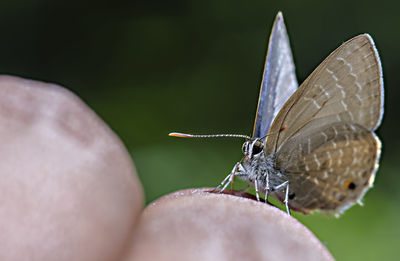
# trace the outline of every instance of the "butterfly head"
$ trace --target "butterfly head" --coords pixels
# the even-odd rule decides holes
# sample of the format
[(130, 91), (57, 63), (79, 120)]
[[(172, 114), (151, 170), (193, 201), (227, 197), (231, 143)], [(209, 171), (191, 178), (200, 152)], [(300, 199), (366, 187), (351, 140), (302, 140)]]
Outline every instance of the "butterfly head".
[(251, 159), (254, 156), (258, 155), (263, 152), (264, 146), (262, 139), (258, 138), (251, 138), (253, 139), (249, 139), (245, 142), (244, 143), (242, 147), (242, 150), (245, 156)]

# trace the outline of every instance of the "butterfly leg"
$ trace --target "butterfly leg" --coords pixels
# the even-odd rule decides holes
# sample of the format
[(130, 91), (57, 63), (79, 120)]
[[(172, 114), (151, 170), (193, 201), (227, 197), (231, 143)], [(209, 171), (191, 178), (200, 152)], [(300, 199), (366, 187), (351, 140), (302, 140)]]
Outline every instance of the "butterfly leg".
[(256, 195), (257, 201), (260, 201), (259, 193), (258, 188), (258, 182), (256, 178), (254, 182), (254, 183)]
[(270, 188), (269, 183), (269, 175), (267, 170), (266, 175), (266, 180), (265, 195), (265, 203), (268, 203), (268, 197)]
[(288, 203), (289, 197), (289, 183), (290, 182), (286, 181), (285, 182), (275, 187), (274, 186), (274, 190), (278, 190), (284, 187), (286, 187), (285, 192), (285, 197), (284, 202), (286, 209), (288, 215), (290, 215), (290, 211)]
[(218, 192), (221, 193), (226, 189), (226, 188), (232, 181), (234, 176), (237, 171), (237, 169), (241, 167), (240, 162), (239, 162), (237, 163), (236, 163), (232, 170), (227, 176), (213, 191), (213, 192), (221, 188), (222, 186), (222, 189)]
[(222, 189), (218, 192), (221, 193), (227, 188), (227, 186), (233, 182), (234, 174), (235, 173), (230, 173), (228, 176), (229, 179), (228, 182), (226, 182)]
[[(216, 191), (222, 187), (220, 186), (223, 186), (231, 176), (231, 173), (228, 175), (227, 176), (217, 187), (213, 189), (213, 192)], [(221, 190), (220, 192), (222, 192)]]

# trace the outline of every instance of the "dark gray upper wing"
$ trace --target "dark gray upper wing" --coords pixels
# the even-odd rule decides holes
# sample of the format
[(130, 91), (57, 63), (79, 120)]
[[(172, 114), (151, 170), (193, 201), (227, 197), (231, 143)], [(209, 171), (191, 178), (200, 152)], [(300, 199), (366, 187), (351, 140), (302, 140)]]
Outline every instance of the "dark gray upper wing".
[(268, 132), (273, 120), (283, 105), (293, 93), (294, 93), (298, 86), (292, 54), (288, 37), (281, 12), (279, 12), (276, 17), (270, 37), (260, 92), (253, 133), (253, 137), (264, 137)]

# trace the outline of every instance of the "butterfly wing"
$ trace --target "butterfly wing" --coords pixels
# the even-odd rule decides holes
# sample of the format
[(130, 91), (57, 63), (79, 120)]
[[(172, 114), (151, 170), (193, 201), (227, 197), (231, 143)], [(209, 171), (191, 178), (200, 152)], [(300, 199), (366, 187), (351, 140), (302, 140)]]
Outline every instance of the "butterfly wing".
[(339, 122), (350, 122), (362, 126), (371, 132), (379, 126), (383, 112), (383, 87), (382, 72), (379, 58), (372, 39), (369, 35), (363, 34), (353, 38), (343, 44), (329, 55), (304, 82), (285, 104), (275, 119), (267, 137), (265, 150), (266, 154), (276, 153), (283, 144), (291, 137), (299, 133), (304, 136), (317, 127)]
[[(380, 153), (380, 142), (372, 132), (380, 125), (383, 112), (383, 89), (382, 72), (379, 58), (372, 39), (369, 35), (365, 34), (353, 38), (343, 44), (328, 56), (304, 82), (282, 108), (273, 123), (265, 147), (265, 153), (276, 155), (276, 168), (288, 175), (291, 191), (295, 196), (290, 205), (305, 212), (315, 209), (338, 211), (345, 209), (361, 197), (372, 183)], [(278, 195), (279, 199), (284, 195)]]
[(264, 137), (267, 133), (273, 120), (289, 97), (294, 93), (298, 86), (295, 73), (295, 68), (291, 51), (288, 37), (282, 14), (280, 11), (275, 20), (270, 37), (269, 43), (260, 92), (253, 132), (253, 137)]
[[(287, 174), (290, 185), (290, 193), (292, 197), (290, 201), (291, 208), (300, 210), (306, 213), (316, 209), (333, 212), (342, 212), (359, 200), (372, 185), (374, 180), (380, 153), (380, 141), (374, 134), (361, 126), (350, 123), (337, 123), (317, 128), (307, 137), (298, 140), (296, 136), (291, 137), (280, 149), (275, 166)], [(283, 198), (284, 194), (280, 192), (279, 198)]]

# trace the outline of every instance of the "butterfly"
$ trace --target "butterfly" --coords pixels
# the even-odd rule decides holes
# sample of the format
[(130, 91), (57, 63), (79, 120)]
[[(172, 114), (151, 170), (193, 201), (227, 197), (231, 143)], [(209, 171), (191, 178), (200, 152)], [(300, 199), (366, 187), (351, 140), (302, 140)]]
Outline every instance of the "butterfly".
[(252, 136), (229, 134), (195, 135), (170, 132), (170, 136), (183, 137), (241, 137), (246, 139), (242, 148), (244, 156), (217, 188), (222, 191), (232, 182), (234, 177), (238, 177), (248, 182), (255, 187), (256, 197), (260, 201), (260, 193), (264, 194), (266, 202), (271, 194), (285, 204), (287, 213), (291, 210), (307, 213), (316, 210), (332, 213), (341, 213), (356, 203), (360, 203), (363, 196), (373, 184), (380, 156), (381, 143), (374, 132), (381, 123), (383, 112), (384, 95), (381, 63), (372, 38), (367, 34), (358, 35), (344, 43), (335, 50), (319, 65), (299, 87), (296, 79), (294, 62), (286, 29), (281, 11), (275, 19), (270, 37)]

